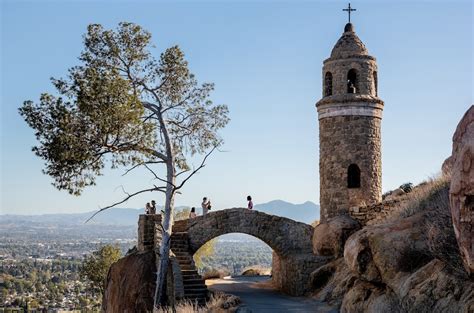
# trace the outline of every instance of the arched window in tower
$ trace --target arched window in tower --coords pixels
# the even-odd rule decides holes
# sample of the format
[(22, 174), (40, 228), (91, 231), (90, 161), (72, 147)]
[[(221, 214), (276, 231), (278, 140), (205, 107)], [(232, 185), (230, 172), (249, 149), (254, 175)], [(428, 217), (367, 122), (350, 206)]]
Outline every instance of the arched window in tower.
[(360, 188), (360, 171), (359, 167), (355, 164), (351, 164), (348, 168), (347, 181), (348, 188)]
[(331, 72), (326, 72), (325, 77), (325, 90), (324, 95), (327, 96), (331, 96), (332, 94), (332, 81), (333, 77)]
[(357, 93), (358, 91), (357, 72), (355, 69), (350, 69), (347, 75), (347, 92), (350, 93)]
[(375, 96), (378, 96), (378, 82), (377, 71), (374, 71), (373, 74), (374, 85), (375, 91)]

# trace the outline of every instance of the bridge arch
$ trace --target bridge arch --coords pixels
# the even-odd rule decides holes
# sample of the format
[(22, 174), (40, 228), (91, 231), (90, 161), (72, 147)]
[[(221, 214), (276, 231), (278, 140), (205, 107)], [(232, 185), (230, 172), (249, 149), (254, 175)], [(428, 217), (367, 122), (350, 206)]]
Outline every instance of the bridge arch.
[(232, 233), (244, 233), (255, 237), (261, 240), (271, 247), (278, 256), (287, 256), (296, 253), (312, 253), (312, 244), (313, 226), (286, 218), (267, 214), (259, 211), (240, 208), (227, 209), (211, 212), (206, 215), (187, 220), (175, 222), (174, 228), (178, 231), (187, 232), (190, 252), (194, 254), (200, 247), (210, 240), (222, 235)]

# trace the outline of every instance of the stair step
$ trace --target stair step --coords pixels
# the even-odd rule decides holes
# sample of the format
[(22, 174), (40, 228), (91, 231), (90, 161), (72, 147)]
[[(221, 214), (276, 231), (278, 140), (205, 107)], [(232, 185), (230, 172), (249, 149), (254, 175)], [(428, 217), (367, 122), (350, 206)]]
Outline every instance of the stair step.
[(199, 279), (203, 279), (197, 274), (193, 274), (195, 275), (183, 275), (182, 274), (183, 278), (184, 281), (188, 280)]
[(203, 279), (197, 274), (195, 275), (183, 275), (183, 280), (194, 279)]
[(205, 282), (202, 278), (196, 277), (192, 277), (194, 278), (184, 279), (183, 278), (183, 283), (186, 285), (203, 284), (205, 284)]
[(205, 298), (205, 297), (207, 294), (207, 290), (201, 290), (203, 291), (191, 292), (185, 292), (184, 296), (187, 297), (194, 297), (196, 298), (201, 297)]
[(192, 255), (190, 254), (188, 249), (179, 248), (175, 248), (171, 247), (171, 249), (175, 254), (186, 255)]
[(184, 286), (186, 287), (186, 286), (190, 287), (195, 286), (200, 286), (204, 287), (207, 285), (204, 282), (204, 280), (200, 280), (194, 279), (196, 280), (190, 281), (188, 282), (184, 280), (183, 283)]
[(184, 289), (188, 291), (193, 290), (207, 290), (207, 288), (205, 284), (203, 283), (199, 283), (201, 284), (195, 284), (189, 285), (185, 284), (184, 287)]
[(179, 264), (181, 271), (186, 270), (194, 270), (195, 268), (196, 267), (192, 264)]

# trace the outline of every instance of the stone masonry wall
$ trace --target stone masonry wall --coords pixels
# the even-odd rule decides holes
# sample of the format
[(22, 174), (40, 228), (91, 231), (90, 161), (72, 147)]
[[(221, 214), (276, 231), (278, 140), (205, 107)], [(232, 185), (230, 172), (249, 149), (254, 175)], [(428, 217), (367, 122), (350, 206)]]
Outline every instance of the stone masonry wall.
[[(251, 235), (263, 241), (267, 244), (280, 255), (287, 255), (295, 253), (312, 253), (312, 236), (314, 228), (310, 225), (299, 222), (283, 217), (271, 215), (255, 210), (250, 210), (243, 208), (235, 208), (231, 209), (219, 210), (195, 218), (189, 219), (185, 229), (180, 229), (187, 231), (189, 238), (189, 243), (192, 253), (196, 252), (200, 247), (210, 240), (221, 235), (231, 233), (242, 233)], [(184, 224), (179, 223), (175, 223), (174, 229), (183, 228)]]
[[(368, 205), (381, 202), (381, 119), (368, 116), (335, 116), (321, 119), (319, 123), (320, 159), (320, 189), (321, 221), (323, 222), (331, 217), (348, 213), (350, 207)], [(360, 188), (347, 188), (347, 172), (350, 164), (356, 164), (360, 170)]]
[(158, 246), (161, 241), (162, 236), (160, 227), (161, 223), (161, 215), (155, 214), (142, 214), (139, 216), (138, 227), (138, 240), (137, 247), (138, 251), (153, 250), (155, 246)]
[(358, 206), (349, 208), (349, 215), (361, 223), (361, 225), (370, 225), (377, 224), (387, 218), (399, 204), (400, 200), (388, 200), (380, 203), (364, 206), (358, 207)]

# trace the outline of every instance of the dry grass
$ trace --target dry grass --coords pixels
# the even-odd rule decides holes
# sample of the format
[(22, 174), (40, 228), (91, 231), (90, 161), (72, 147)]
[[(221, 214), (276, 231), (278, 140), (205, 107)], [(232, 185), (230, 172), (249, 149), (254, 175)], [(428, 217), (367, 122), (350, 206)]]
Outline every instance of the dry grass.
[(432, 178), (427, 181), (422, 183), (415, 187), (414, 187), (412, 191), (402, 196), (401, 200), (396, 208), (394, 208), (393, 213), (387, 218), (390, 220), (401, 218), (405, 218), (426, 210), (430, 210), (449, 211), (449, 177), (444, 176), (440, 176)]
[(211, 279), (223, 278), (223, 277), (231, 275), (230, 274), (230, 272), (226, 269), (213, 269), (203, 273), (202, 276), (204, 280)]
[(429, 253), (432, 257), (436, 258), (444, 262), (448, 268), (455, 274), (463, 277), (467, 275), (464, 269), (453, 227), (449, 204), (449, 195), (450, 177), (444, 176), (440, 176), (431, 179), (415, 187), (412, 192), (405, 195), (403, 199), (390, 217), (391, 220), (408, 217), (420, 212), (424, 212), (424, 226), (428, 241)]
[(154, 313), (214, 313), (235, 312), (240, 304), (240, 298), (235, 296), (222, 293), (214, 293), (206, 304), (205, 306), (200, 306), (196, 303), (186, 300), (180, 302), (176, 305), (174, 309), (171, 307), (163, 307), (154, 311)]
[(257, 276), (270, 275), (271, 273), (271, 268), (269, 268), (261, 266), (251, 266), (245, 268), (242, 273), (243, 276)]

